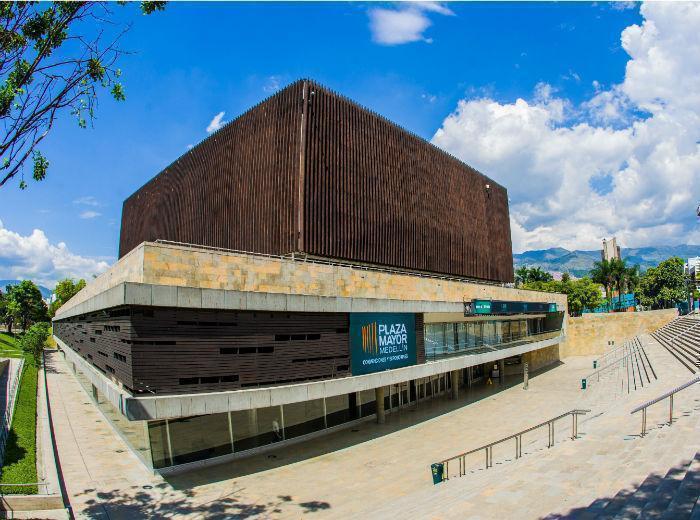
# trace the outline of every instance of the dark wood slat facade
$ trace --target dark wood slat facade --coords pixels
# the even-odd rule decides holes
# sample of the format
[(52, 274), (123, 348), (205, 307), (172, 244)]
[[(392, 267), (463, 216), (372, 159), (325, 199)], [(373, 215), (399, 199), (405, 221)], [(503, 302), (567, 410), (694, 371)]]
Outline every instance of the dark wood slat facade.
[[(290, 313), (244, 312), (143, 307), (123, 307), (54, 322), (54, 334), (104, 374), (136, 393), (149, 392), (162, 394), (200, 393), (289, 384), (298, 382), (350, 376), (349, 315), (342, 313)], [(422, 315), (416, 315), (416, 339), (419, 364), (425, 362)]]
[(270, 254), (305, 253), (309, 255), (501, 282), (513, 281), (512, 252), (507, 194), (505, 188), (441, 150), (383, 118), (311, 81), (298, 81), (236, 119), (188, 152), (124, 202), (120, 243), (120, 258), (142, 242), (159, 239)]

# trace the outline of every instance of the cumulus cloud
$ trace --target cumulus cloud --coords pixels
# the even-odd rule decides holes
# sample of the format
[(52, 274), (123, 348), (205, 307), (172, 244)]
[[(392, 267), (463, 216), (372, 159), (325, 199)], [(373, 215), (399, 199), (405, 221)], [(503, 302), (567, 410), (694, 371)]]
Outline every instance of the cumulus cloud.
[(373, 42), (385, 45), (396, 45), (419, 41), (431, 43), (432, 39), (424, 37), (424, 33), (432, 24), (428, 14), (452, 15), (454, 14), (450, 9), (439, 3), (433, 2), (406, 2), (395, 9), (383, 8), (373, 8), (368, 11)]
[(0, 220), (0, 279), (29, 279), (48, 287), (53, 287), (58, 280), (66, 277), (91, 279), (93, 274), (99, 274), (108, 269), (109, 265), (105, 260), (81, 256), (71, 252), (65, 243), (51, 244), (42, 230), (34, 229), (30, 235), (24, 236), (5, 228)]
[(211, 133), (216, 131), (223, 127), (227, 122), (223, 120), (225, 114), (224, 110), (215, 115), (213, 119), (210, 122), (206, 129), (207, 133)]
[(462, 99), (433, 137), (433, 142), (506, 186), (511, 200), (511, 222), (514, 251), (560, 246), (571, 248), (599, 248), (602, 237), (616, 236), (625, 247), (700, 241), (694, 210), (700, 197), (700, 31), (700, 3), (648, 3), (641, 6), (644, 24), (628, 26), (621, 34), (622, 47), (629, 55), (623, 82), (607, 88), (595, 83), (596, 92), (590, 100), (575, 105), (545, 85), (539, 85), (531, 98), (502, 103), (485, 96)]

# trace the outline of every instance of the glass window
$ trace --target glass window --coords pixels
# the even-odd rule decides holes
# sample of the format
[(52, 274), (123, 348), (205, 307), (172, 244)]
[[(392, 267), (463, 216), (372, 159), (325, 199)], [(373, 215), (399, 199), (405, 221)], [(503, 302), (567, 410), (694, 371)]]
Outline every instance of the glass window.
[(168, 422), (173, 463), (181, 464), (232, 453), (228, 417), (228, 413), (220, 413), (218, 414), (205, 415), (169, 420)]
[(283, 440), (281, 409), (280, 405), (270, 407), (256, 409), (257, 415), (258, 439), (259, 445), (265, 445)]
[(361, 407), (360, 416), (365, 417), (370, 416), (376, 414), (376, 397), (374, 389), (369, 390), (365, 390), (360, 392), (360, 397)]
[(328, 428), (350, 421), (350, 414), (348, 409), (349, 403), (347, 394), (342, 394), (344, 395), (330, 397), (326, 398), (326, 416), (327, 424)]
[(495, 322), (491, 321), (482, 323), (482, 329), (483, 343), (490, 345), (494, 344), (496, 339), (495, 336)]
[(162, 420), (150, 421), (148, 425), (151, 453), (154, 468), (162, 468), (171, 465), (168, 452), (167, 438), (166, 421)]
[(290, 404), (283, 406), (284, 416), (285, 439), (288, 439), (315, 432), (325, 428), (323, 405), (323, 398), (310, 401)]
[(468, 344), (467, 331), (469, 325), (465, 322), (459, 322), (457, 325), (457, 336), (458, 350), (463, 350), (467, 348)]
[(231, 412), (231, 421), (234, 440), (234, 451), (239, 452), (254, 448), (258, 446), (257, 429), (257, 410), (243, 410)]

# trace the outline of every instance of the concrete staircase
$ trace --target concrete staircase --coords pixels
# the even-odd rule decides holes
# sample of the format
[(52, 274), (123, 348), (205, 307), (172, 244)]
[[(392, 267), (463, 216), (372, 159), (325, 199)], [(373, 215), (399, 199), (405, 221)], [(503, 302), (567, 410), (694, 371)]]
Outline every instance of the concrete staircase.
[(687, 369), (692, 373), (700, 372), (700, 319), (695, 315), (690, 315), (678, 318), (651, 334), (657, 341)]
[[(426, 468), (426, 488), (386, 504), (383, 508), (366, 513), (375, 518), (545, 518), (651, 518), (700, 520), (700, 392), (700, 384), (696, 384), (675, 395), (673, 424), (668, 426), (668, 400), (654, 405), (648, 411), (646, 436), (640, 437), (641, 416), (629, 414), (635, 406), (656, 397), (688, 380), (688, 373), (680, 370), (676, 358), (649, 336), (644, 336), (637, 342), (639, 370), (635, 359), (635, 379), (641, 374), (644, 385), (638, 384), (636, 391), (619, 390), (622, 370), (602, 381), (593, 392), (581, 391), (579, 403), (571, 407), (589, 408), (593, 411), (579, 423), (580, 438), (576, 440), (561, 440), (552, 448), (533, 443), (524, 447), (523, 457), (506, 459), (487, 470), (479, 470), (432, 487)], [(649, 380), (645, 374), (642, 363), (648, 368)], [(657, 377), (651, 375), (652, 366)]]

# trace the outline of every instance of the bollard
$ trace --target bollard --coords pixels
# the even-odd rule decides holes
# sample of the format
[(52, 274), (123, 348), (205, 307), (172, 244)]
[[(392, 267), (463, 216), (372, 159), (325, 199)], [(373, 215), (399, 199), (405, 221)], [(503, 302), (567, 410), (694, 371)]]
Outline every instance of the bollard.
[(433, 481), (433, 484), (436, 485), (442, 482), (444, 477), (444, 463), (435, 463), (431, 465), (431, 469)]

